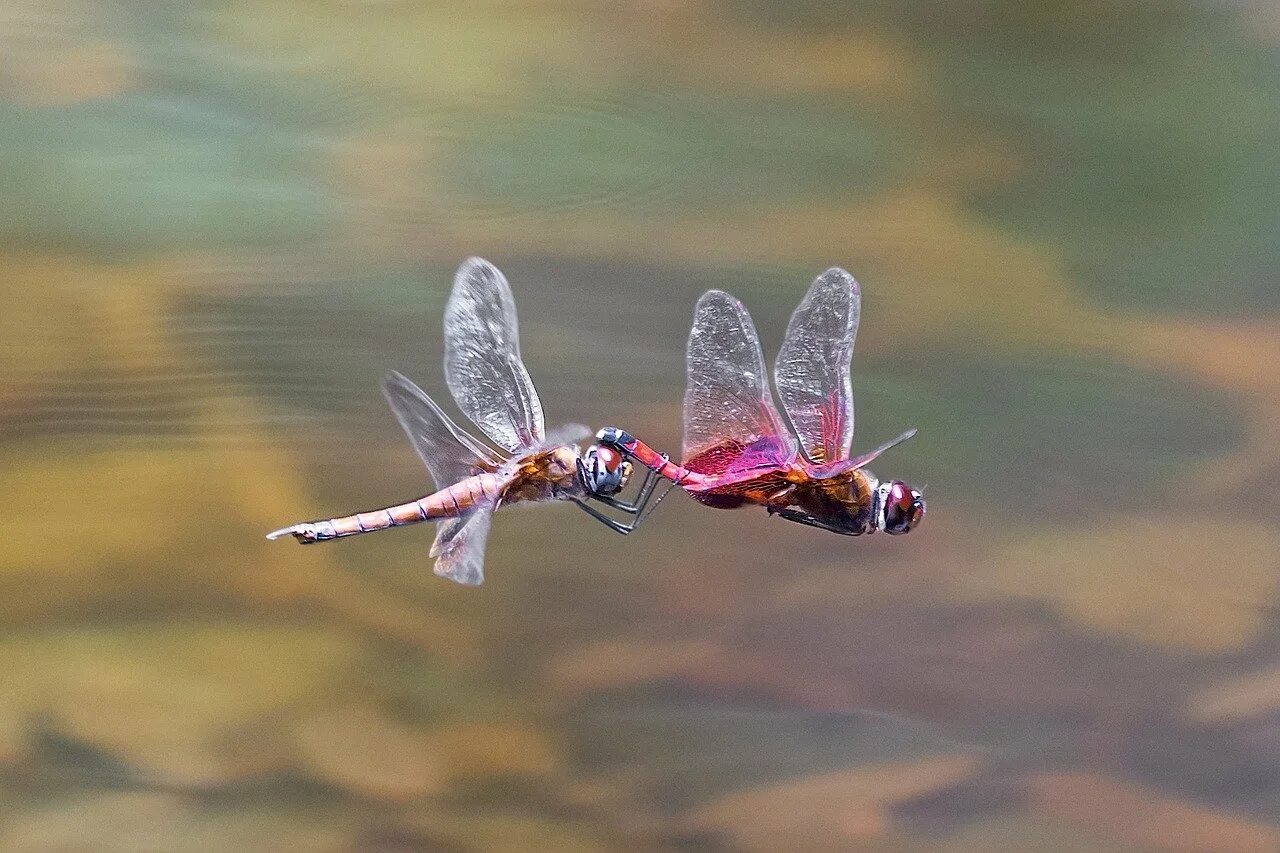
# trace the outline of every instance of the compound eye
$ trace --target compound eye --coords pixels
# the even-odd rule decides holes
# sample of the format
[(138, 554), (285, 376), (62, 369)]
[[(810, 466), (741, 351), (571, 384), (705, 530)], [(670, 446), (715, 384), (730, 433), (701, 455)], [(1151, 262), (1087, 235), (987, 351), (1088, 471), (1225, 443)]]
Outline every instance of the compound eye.
[(906, 533), (916, 525), (924, 512), (924, 504), (918, 493), (911, 489), (901, 481), (892, 481), (885, 498), (884, 529), (888, 533), (896, 535)]
[(909, 522), (908, 523), (908, 531), (915, 528), (920, 522), (926, 514), (926, 505), (921, 493), (913, 489), (911, 492), (913, 499), (913, 503)]
[(595, 449), (597, 458), (604, 469), (611, 473), (616, 471), (621, 467), (623, 460), (622, 455), (612, 448), (602, 445), (597, 445)]
[(608, 496), (617, 494), (625, 485), (630, 466), (625, 460), (621, 453), (609, 447), (601, 445), (592, 445), (584, 456), (585, 463), (584, 481), (589, 491), (596, 495)]

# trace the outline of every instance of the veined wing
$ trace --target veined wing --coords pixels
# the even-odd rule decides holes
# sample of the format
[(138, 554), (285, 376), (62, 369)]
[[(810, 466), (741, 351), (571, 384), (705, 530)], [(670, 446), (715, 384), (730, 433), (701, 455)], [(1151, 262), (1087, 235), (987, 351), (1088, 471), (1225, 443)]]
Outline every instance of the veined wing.
[[(795, 453), (794, 439), (785, 431), (769, 390), (760, 343), (749, 314), (739, 301), (723, 291), (711, 290), (698, 300), (687, 349), (687, 386), (684, 398), (684, 427), (683, 452), (686, 463), (701, 454), (714, 454), (721, 447), (737, 457), (752, 447), (769, 449), (767, 462), (784, 463)], [(715, 463), (722, 471), (732, 466), (734, 460), (726, 459)]]
[(392, 372), (383, 383), (383, 392), (393, 412), (430, 474), (437, 489), (443, 489), (483, 469), (493, 470), (501, 464), (502, 456), (452, 422), (433, 400), (410, 380), (397, 372)]
[(496, 504), (492, 502), (486, 502), (475, 507), (464, 516), (448, 519), (438, 525), (436, 539), (430, 552), (431, 556), (436, 558), (434, 573), (463, 585), (474, 586), (482, 584), (484, 579), (483, 565), (488, 534)]
[(853, 435), (854, 414), (850, 375), (850, 362), (860, 315), (860, 293), (856, 280), (842, 268), (831, 268), (817, 278), (790, 319), (785, 339), (775, 365), (774, 380), (784, 409), (810, 461), (816, 464), (827, 464), (847, 458)]
[(472, 258), (464, 262), (456, 274), (444, 315), (445, 347), (444, 367), (447, 384), (460, 409), (494, 442), (510, 452), (540, 441), (545, 432), (543, 411), (537, 393), (520, 357), (516, 308), (510, 288), (503, 274), (491, 264), (479, 258)]

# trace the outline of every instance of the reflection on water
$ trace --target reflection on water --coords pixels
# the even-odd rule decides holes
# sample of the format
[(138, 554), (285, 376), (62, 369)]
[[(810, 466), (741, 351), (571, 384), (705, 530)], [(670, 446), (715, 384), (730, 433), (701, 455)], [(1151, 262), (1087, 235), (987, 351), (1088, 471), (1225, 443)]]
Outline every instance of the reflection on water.
[[(0, 2), (0, 121), (5, 310), (0, 313), (0, 495), (14, 520), (0, 555), (0, 844), (8, 848), (554, 849), (896, 845), (944, 849), (1280, 848), (1280, 632), (1276, 617), (1280, 324), (1276, 320), (1280, 27), (1270, 5), (1242, 3), (690, 3), (644, 9), (270, 3), (169, 5)], [(866, 300), (854, 370), (860, 449), (916, 425), (921, 435), (877, 464), (878, 472), (929, 485), (930, 517), (912, 538), (853, 541), (672, 497), (639, 535), (619, 540), (567, 507), (499, 515), (482, 589), (458, 589), (429, 575), (429, 532), (413, 528), (307, 550), (261, 540), (277, 524), (410, 497), (427, 483), (376, 390), (392, 367), (440, 391), (440, 310), (453, 266), (481, 253), (508, 271), (520, 305), (525, 358), (555, 420), (624, 425), (660, 448), (678, 448), (683, 341), (698, 293), (719, 286), (747, 301), (771, 353), (812, 275), (838, 262), (861, 278)]]

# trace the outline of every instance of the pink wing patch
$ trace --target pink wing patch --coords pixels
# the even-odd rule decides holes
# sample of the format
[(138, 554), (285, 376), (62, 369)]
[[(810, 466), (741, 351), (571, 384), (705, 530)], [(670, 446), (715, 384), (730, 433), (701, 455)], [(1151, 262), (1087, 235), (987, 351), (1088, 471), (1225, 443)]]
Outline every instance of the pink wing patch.
[(713, 446), (685, 460), (683, 464), (685, 468), (701, 474), (714, 475), (723, 474), (742, 454), (747, 448), (742, 442), (732, 439), (727, 439), (721, 443)]
[(731, 474), (750, 471), (758, 473), (767, 469), (775, 470), (787, 468), (795, 454), (794, 447), (782, 438), (775, 436), (765, 436), (746, 446), (727, 468), (724, 473)]
[(766, 475), (784, 472), (793, 464), (797, 453), (795, 446), (781, 437), (767, 436), (747, 444), (734, 440), (728, 440), (692, 457), (685, 462), (685, 467), (697, 473), (708, 475), (710, 479), (704, 484), (685, 486), (688, 491), (693, 492), (722, 489), (736, 484), (757, 480)]

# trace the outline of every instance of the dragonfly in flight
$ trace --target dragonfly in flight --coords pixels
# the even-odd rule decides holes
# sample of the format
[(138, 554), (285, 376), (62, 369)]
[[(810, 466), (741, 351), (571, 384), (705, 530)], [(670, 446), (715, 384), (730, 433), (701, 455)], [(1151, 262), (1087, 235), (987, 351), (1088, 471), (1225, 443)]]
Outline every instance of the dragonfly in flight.
[[(596, 444), (581, 452), (576, 442), (590, 432), (585, 426), (571, 425), (546, 433), (542, 404), (520, 356), (516, 308), (510, 286), (501, 272), (489, 262), (472, 257), (457, 270), (444, 318), (446, 384), (459, 408), (492, 443), (482, 441), (450, 419), (432, 398), (402, 374), (392, 372), (382, 387), (390, 407), (439, 490), (414, 501), (348, 516), (295, 524), (267, 534), (268, 540), (289, 536), (306, 545), (426, 521), (439, 522), (432, 550), (436, 574), (466, 585), (482, 584), (485, 545), (493, 514), (500, 507), (518, 503), (572, 501), (611, 529), (624, 534), (636, 528), (664, 495), (652, 500), (658, 474), (648, 471), (633, 502), (618, 497), (628, 483), (633, 465), (613, 446)], [(598, 502), (633, 517), (630, 522), (619, 521), (589, 504)]]
[(596, 434), (600, 446), (610, 447), (684, 489), (698, 502), (718, 509), (762, 505), (771, 515), (845, 535), (861, 535), (880, 531), (903, 535), (918, 526), (927, 509), (922, 493), (899, 480), (879, 481), (865, 467), (888, 449), (916, 434), (914, 428), (862, 455), (850, 456), (854, 426), (850, 363), (860, 315), (860, 289), (851, 274), (834, 267), (818, 277), (790, 318), (784, 342), (774, 365), (774, 383), (788, 420), (784, 423), (769, 389), (761, 346), (749, 313), (740, 301), (721, 291), (708, 291), (698, 301), (687, 350), (687, 387), (684, 398), (683, 465), (676, 464), (627, 432), (610, 426)]

